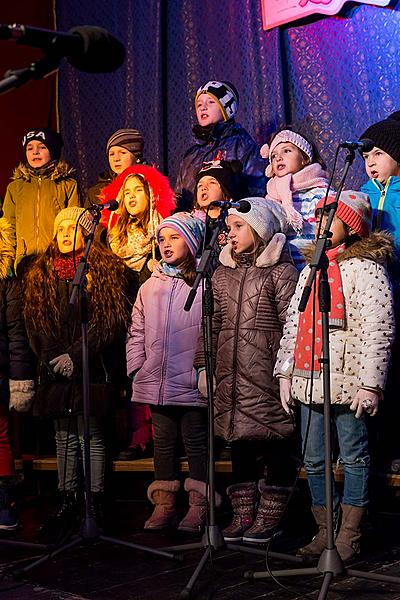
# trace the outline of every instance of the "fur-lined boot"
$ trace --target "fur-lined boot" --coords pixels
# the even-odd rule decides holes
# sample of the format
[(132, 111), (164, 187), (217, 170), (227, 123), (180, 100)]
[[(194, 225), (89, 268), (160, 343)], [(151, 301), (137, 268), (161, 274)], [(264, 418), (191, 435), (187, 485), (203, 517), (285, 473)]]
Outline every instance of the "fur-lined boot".
[(260, 480), (259, 484), (260, 500), (254, 524), (245, 533), (242, 538), (244, 542), (253, 543), (265, 543), (271, 540), (271, 538), (281, 534), (281, 530), (279, 526), (280, 521), (285, 511), (292, 489), (291, 487), (285, 487), (269, 486), (265, 484), (265, 480)]
[(147, 491), (148, 498), (154, 506), (153, 512), (149, 519), (144, 523), (144, 529), (161, 530), (176, 524), (177, 518), (177, 512), (175, 507), (176, 503), (176, 496), (181, 484), (177, 479), (172, 481), (166, 480), (155, 480), (149, 487)]
[(241, 541), (245, 532), (253, 525), (256, 511), (258, 491), (256, 483), (251, 482), (230, 485), (227, 489), (227, 493), (233, 509), (233, 517), (231, 522), (222, 532), (225, 540), (229, 542)]
[[(184, 489), (189, 493), (189, 510), (178, 526), (179, 530), (190, 532), (201, 532), (206, 521), (208, 501), (207, 500), (207, 487), (206, 483), (201, 481), (190, 478), (185, 479)], [(216, 506), (220, 506), (221, 502), (221, 497), (217, 492), (215, 495), (215, 500)]]

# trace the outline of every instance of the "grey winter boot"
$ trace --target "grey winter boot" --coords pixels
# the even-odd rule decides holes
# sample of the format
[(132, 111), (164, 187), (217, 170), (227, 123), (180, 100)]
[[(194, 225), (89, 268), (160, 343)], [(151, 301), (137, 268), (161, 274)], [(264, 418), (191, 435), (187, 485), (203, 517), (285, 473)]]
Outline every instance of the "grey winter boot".
[(13, 531), (18, 527), (19, 521), (19, 497), (18, 488), (23, 480), (23, 474), (18, 474), (16, 475), (6, 476), (0, 477), (0, 531)]
[(149, 487), (147, 491), (148, 498), (155, 507), (151, 516), (144, 524), (144, 529), (148, 529), (157, 530), (164, 529), (175, 524), (177, 519), (177, 512), (175, 508), (176, 499), (176, 495), (180, 487), (180, 483), (177, 479), (172, 481), (166, 480), (155, 480)]
[(327, 541), (327, 515), (325, 506), (312, 506), (311, 509), (316, 523), (318, 527), (318, 531), (309, 544), (297, 550), (297, 555), (312, 559), (318, 558), (326, 547)]
[(233, 510), (233, 517), (231, 522), (222, 532), (225, 540), (229, 542), (241, 541), (245, 532), (253, 525), (256, 509), (258, 492), (256, 483), (252, 482), (247, 482), (228, 486), (227, 491)]
[(342, 519), (340, 529), (336, 541), (336, 546), (341, 559), (345, 562), (350, 560), (360, 552), (360, 545), (361, 533), (360, 526), (362, 518), (365, 512), (365, 508), (351, 505), (342, 504)]
[(280, 521), (285, 511), (289, 497), (293, 489), (289, 487), (266, 486), (264, 479), (259, 481), (260, 501), (254, 523), (243, 535), (243, 542), (258, 543), (266, 543), (273, 537), (279, 536), (282, 532), (279, 526)]

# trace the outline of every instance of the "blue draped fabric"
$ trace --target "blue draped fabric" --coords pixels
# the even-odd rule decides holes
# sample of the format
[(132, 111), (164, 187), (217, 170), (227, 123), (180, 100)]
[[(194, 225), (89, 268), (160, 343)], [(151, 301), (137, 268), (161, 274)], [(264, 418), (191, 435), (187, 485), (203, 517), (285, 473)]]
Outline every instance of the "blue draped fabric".
[[(400, 0), (391, 9), (359, 5), (343, 12), (340, 17), (322, 18), (292, 27), (262, 31), (261, 4), (258, 0), (201, 0), (121, 0), (117, 3), (101, 0), (91, 3), (78, 3), (73, 0), (56, 0), (57, 28), (67, 30), (75, 25), (94, 24), (104, 26), (125, 44), (128, 56), (125, 65), (114, 74), (94, 75), (82, 73), (67, 65), (60, 71), (60, 116), (67, 157), (77, 169), (83, 188), (95, 182), (97, 173), (106, 166), (104, 148), (106, 139), (116, 128), (129, 126), (137, 128), (145, 135), (145, 156), (166, 171), (174, 182), (183, 151), (192, 143), (191, 128), (195, 121), (193, 100), (197, 87), (209, 79), (225, 79), (233, 82), (240, 92), (239, 120), (261, 145), (277, 127), (290, 124), (313, 137), (330, 168), (338, 141), (358, 137), (368, 125), (400, 108)], [(358, 187), (365, 179), (362, 161), (358, 159), (349, 176), (348, 186)]]

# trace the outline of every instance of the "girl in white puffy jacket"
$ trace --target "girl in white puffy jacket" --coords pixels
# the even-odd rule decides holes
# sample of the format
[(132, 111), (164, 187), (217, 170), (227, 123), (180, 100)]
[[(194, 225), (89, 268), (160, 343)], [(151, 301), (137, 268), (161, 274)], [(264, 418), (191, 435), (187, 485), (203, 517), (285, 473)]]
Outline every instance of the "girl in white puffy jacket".
[[(332, 426), (336, 431), (345, 477), (343, 495), (341, 500), (342, 522), (336, 541), (338, 552), (344, 561), (351, 559), (359, 550), (360, 522), (368, 502), (368, 483), (370, 463), (366, 414), (375, 415), (385, 386), (391, 347), (394, 337), (394, 320), (392, 295), (388, 276), (384, 263), (393, 250), (391, 237), (387, 233), (370, 232), (371, 209), (367, 195), (358, 192), (346, 191), (341, 195), (331, 228), (332, 244), (327, 253), (329, 260), (328, 274), (331, 294), (331, 308), (329, 319)], [(290, 404), (294, 401), (300, 402), (305, 467), (312, 498), (312, 510), (319, 530), (312, 542), (299, 551), (303, 556), (318, 557), (326, 546), (326, 524), (324, 458), (323, 381), (319, 360), (322, 352), (322, 333), (321, 316), (317, 305), (314, 330), (311, 298), (304, 313), (298, 313), (298, 305), (310, 270), (307, 266), (302, 272), (287, 314), (287, 319), (275, 368), (275, 375), (280, 378), (281, 402), (287, 411), (291, 410)], [(334, 510), (339, 508), (339, 495), (334, 485)], [(336, 199), (332, 196), (322, 217), (323, 226), (331, 203)], [(317, 219), (321, 216), (323, 200), (316, 207)], [(313, 391), (310, 399), (310, 381), (312, 371), (314, 376)], [(311, 357), (314, 340), (314, 358)], [(305, 440), (308, 421), (310, 426)]]

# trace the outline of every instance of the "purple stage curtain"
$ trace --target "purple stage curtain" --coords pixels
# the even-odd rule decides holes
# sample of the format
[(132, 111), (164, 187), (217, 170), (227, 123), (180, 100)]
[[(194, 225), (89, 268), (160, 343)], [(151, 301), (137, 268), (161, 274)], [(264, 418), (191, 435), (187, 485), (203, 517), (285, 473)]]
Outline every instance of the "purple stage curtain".
[[(192, 142), (191, 129), (195, 121), (193, 99), (199, 85), (210, 79), (228, 80), (234, 83), (240, 94), (238, 121), (262, 144), (277, 127), (290, 124), (313, 136), (330, 168), (337, 142), (357, 138), (369, 124), (384, 117), (400, 107), (400, 0), (390, 8), (357, 5), (342, 12), (340, 17), (317, 19), (313, 21), (267, 32), (262, 30), (260, 1), (256, 0), (201, 0), (121, 0), (117, 2), (99, 0), (95, 3), (78, 3), (73, 0), (56, 0), (57, 27), (64, 31), (76, 25), (96, 24), (105, 27), (125, 44), (128, 56), (125, 65), (114, 74), (94, 75), (82, 73), (67, 65), (63, 66), (60, 76), (60, 116), (68, 159), (76, 166), (83, 187), (94, 183), (98, 171), (106, 166), (104, 148), (106, 139), (118, 127), (132, 126), (143, 132), (146, 141), (145, 152), (147, 158), (169, 174), (173, 183), (184, 151)], [(350, 174), (347, 187), (358, 187), (365, 179), (362, 161), (358, 159)]]

